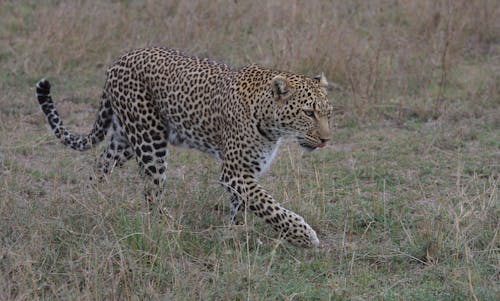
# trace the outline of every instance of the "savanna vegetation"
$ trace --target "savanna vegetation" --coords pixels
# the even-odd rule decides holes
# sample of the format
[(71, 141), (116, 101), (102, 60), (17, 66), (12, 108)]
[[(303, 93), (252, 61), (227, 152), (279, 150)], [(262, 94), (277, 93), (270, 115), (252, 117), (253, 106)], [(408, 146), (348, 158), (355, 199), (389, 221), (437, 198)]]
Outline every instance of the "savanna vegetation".
[[(500, 204), (499, 200), (500, 148), (500, 6), (496, 0), (254, 1), (117, 1), (0, 1), (0, 300), (481, 300), (500, 299)], [(242, 225), (228, 226), (228, 197), (218, 183), (219, 166), (205, 154), (185, 149), (170, 149), (167, 196), (168, 217), (150, 213), (143, 203), (142, 180), (133, 161), (116, 171), (103, 184), (91, 185), (88, 179), (100, 148), (82, 154), (65, 148), (52, 136), (35, 98), (34, 84), (43, 76), (51, 79), (55, 101), (67, 126), (78, 132), (88, 132), (93, 122), (107, 66), (119, 55), (131, 49), (152, 45), (179, 48), (192, 55), (208, 57), (237, 67), (252, 63), (313, 76), (323, 71), (332, 83), (329, 96), (335, 107), (333, 142), (322, 150), (304, 154), (293, 142), (283, 145), (273, 166), (261, 182), (284, 205), (302, 214), (318, 232), (322, 247), (312, 250), (299, 249), (282, 242), (259, 219), (249, 214)]]

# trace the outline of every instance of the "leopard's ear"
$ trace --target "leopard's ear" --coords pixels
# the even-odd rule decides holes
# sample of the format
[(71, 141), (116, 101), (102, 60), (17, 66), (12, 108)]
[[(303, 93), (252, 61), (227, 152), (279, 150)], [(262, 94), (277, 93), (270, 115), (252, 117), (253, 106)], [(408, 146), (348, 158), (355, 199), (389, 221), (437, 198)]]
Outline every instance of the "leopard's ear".
[(284, 102), (288, 97), (291, 93), (291, 88), (289, 83), (285, 77), (278, 75), (273, 78), (271, 82), (273, 93), (275, 99), (280, 102)]
[(326, 89), (326, 87), (327, 89), (329, 84), (323, 72), (321, 72), (321, 74), (314, 77), (313, 79), (319, 82), (320, 86)]

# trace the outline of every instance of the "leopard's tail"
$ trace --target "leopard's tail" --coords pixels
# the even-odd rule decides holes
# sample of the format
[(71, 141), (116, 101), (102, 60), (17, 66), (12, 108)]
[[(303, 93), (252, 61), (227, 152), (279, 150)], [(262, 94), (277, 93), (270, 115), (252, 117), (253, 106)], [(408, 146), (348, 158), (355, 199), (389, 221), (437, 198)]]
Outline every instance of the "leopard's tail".
[(50, 93), (51, 85), (46, 79), (41, 79), (36, 86), (36, 92), (39, 104), (43, 112), (46, 116), (49, 124), (56, 137), (60, 139), (62, 143), (76, 150), (84, 151), (89, 149), (103, 140), (111, 123), (113, 113), (110, 101), (104, 93), (102, 99), (97, 118), (90, 133), (86, 135), (75, 134), (68, 130), (64, 125), (56, 109)]

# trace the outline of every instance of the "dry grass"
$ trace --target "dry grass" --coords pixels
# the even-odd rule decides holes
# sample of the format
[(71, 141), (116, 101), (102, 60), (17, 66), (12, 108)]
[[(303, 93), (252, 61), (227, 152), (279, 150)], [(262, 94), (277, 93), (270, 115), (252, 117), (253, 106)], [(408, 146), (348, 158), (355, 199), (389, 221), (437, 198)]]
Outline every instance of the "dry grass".
[[(500, 129), (500, 8), (494, 0), (452, 1), (154, 1), (0, 1), (0, 148), (0, 300), (65, 299), (98, 299), (256, 300), (269, 299), (322, 300), (335, 299), (362, 300), (495, 300), (500, 293), (499, 217)], [(226, 228), (226, 196), (216, 182), (219, 167), (201, 153), (183, 150), (172, 150), (167, 196), (171, 218), (165, 219), (148, 214), (142, 203), (141, 180), (133, 163), (115, 172), (105, 185), (90, 187), (86, 179), (99, 150), (79, 155), (61, 147), (46, 129), (45, 121), (34, 99), (34, 82), (46, 75), (53, 80), (59, 111), (71, 128), (84, 132), (91, 126), (106, 67), (117, 56), (127, 50), (150, 45), (168, 46), (238, 66), (254, 63), (310, 75), (323, 71), (335, 85), (330, 94), (339, 112), (333, 146), (303, 157), (294, 144), (285, 146), (263, 183), (283, 204), (303, 214), (318, 232), (324, 246), (315, 252), (296, 249), (272, 239), (273, 233), (250, 215), (245, 226)]]

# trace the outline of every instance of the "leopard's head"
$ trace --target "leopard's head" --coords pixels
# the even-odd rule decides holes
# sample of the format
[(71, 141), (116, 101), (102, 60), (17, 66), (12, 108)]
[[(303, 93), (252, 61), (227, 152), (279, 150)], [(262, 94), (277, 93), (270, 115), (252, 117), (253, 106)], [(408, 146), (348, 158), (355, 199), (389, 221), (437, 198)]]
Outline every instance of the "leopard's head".
[(328, 84), (327, 80), (323, 74), (314, 78), (285, 74), (283, 75), (277, 75), (272, 79), (271, 83), (273, 90), (273, 97), (276, 105), (275, 116), (275, 121), (280, 131), (296, 138), (300, 146), (307, 150), (311, 151), (325, 146), (328, 141), (331, 137), (330, 122), (332, 115), (333, 108), (327, 97), (327, 92), (326, 88)]

